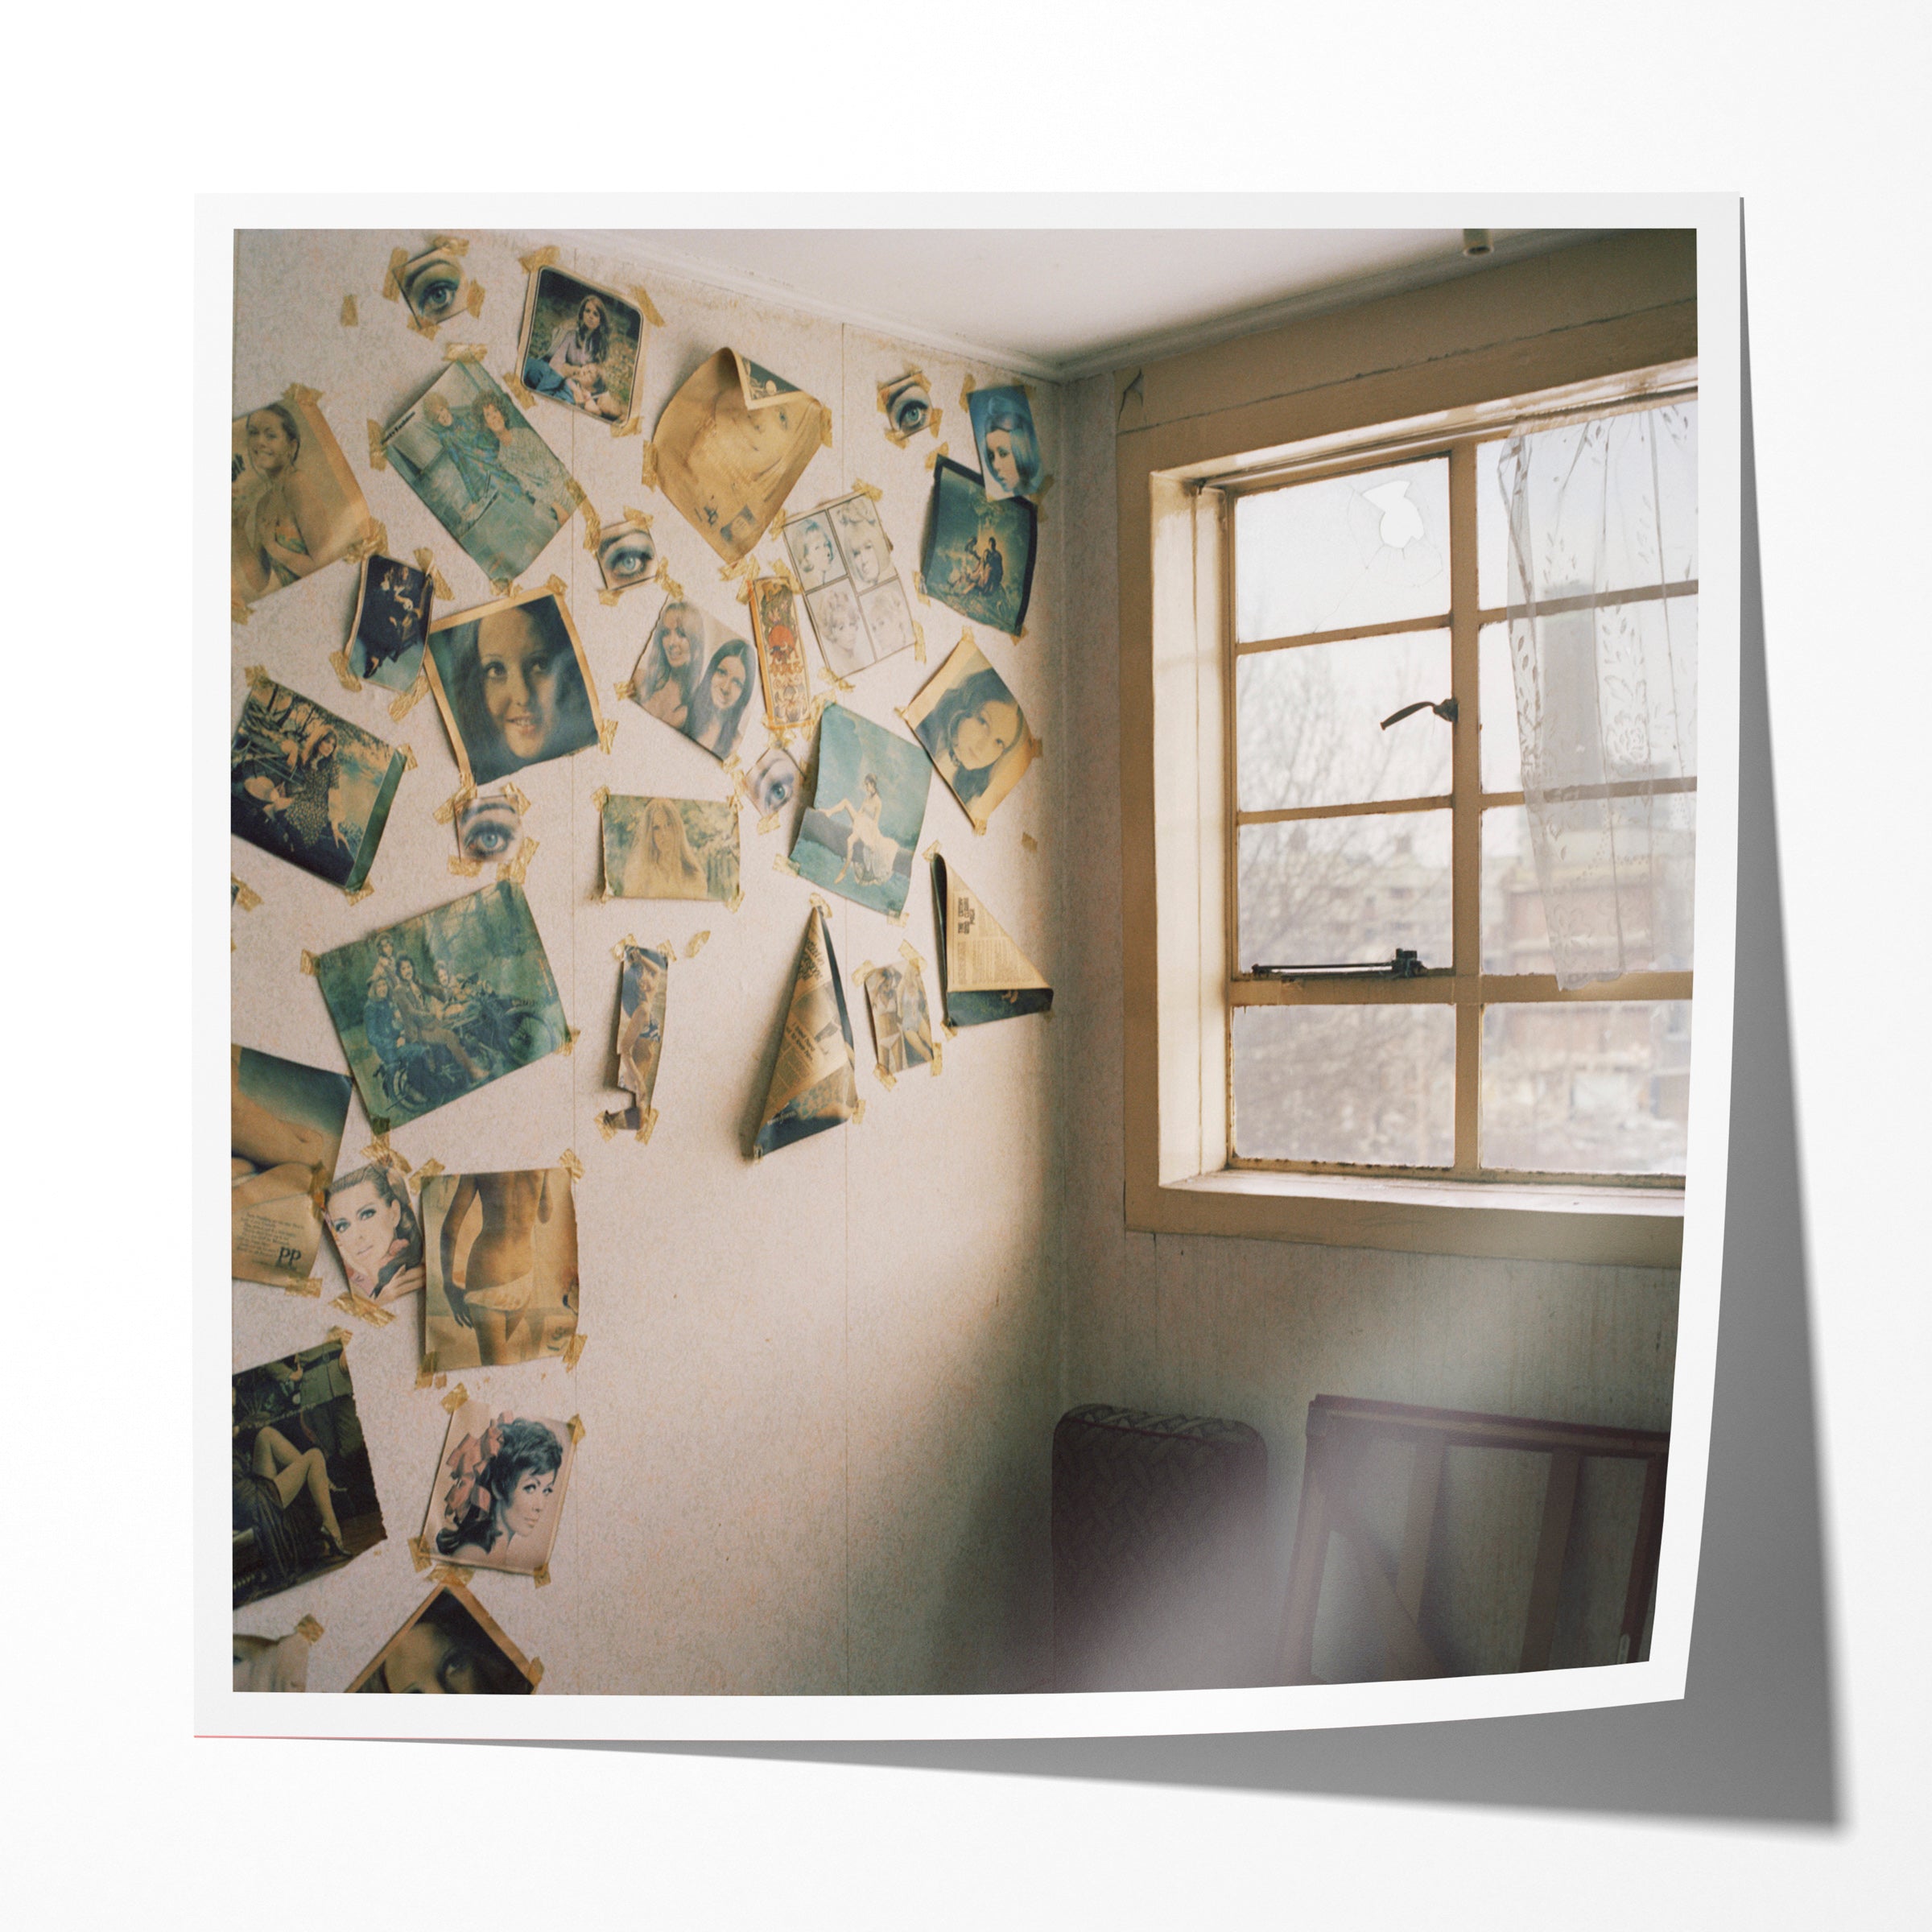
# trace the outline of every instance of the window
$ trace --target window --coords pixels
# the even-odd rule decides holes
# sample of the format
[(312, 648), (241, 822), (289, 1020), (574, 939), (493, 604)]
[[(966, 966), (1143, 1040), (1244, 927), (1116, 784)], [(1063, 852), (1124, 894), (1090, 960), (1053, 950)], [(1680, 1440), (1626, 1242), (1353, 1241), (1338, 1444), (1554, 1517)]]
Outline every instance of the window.
[[(1565, 992), (1556, 978), (1522, 791), (1506, 613), (1507, 513), (1498, 460), (1509, 430), (1538, 419), (1515, 408), (1467, 431), (1402, 451), (1212, 479), (1231, 592), (1224, 605), (1228, 805), (1226, 888), (1231, 1166), (1315, 1173), (1429, 1174), (1460, 1180), (1681, 1186), (1688, 1119), (1690, 933), (1661, 935), (1659, 969)], [(1646, 589), (1612, 572), (1633, 596), (1601, 609), (1641, 667), (1648, 656), (1694, 700), (1695, 559), (1686, 552)], [(1644, 812), (1650, 863), (1690, 873), (1695, 778), (1647, 773), (1639, 753), (1579, 791), (1622, 795), (1607, 811)], [(1610, 477), (1611, 491), (1695, 493), (1695, 400), (1659, 403), (1653, 383), (1641, 398), (1657, 415), (1618, 447), (1647, 450), (1652, 427), (1672, 458), (1660, 478)], [(1575, 704), (1595, 714), (1600, 645), (1591, 613), (1559, 608), (1548, 618)]]
[[(1513, 427), (1674, 402), (1695, 409), (1698, 240), (1687, 231), (1646, 231), (1602, 237), (1530, 265), (1323, 316), (1117, 378), (1120, 588), (1125, 1212), (1131, 1228), (1481, 1255), (1673, 1265), (1681, 1251), (1691, 959), (1567, 993), (1553, 973), (1516, 765), (1496, 460)], [(1389, 961), (1413, 952), (1418, 970), (1399, 976), (1258, 970)], [(1454, 700), (1457, 724), (1425, 709), (1380, 729), (1397, 709)], [(1670, 588), (1673, 615), (1695, 609), (1694, 572)], [(1606, 768), (1595, 792), (1615, 793), (1622, 774)], [(1666, 811), (1695, 808), (1689, 785)]]

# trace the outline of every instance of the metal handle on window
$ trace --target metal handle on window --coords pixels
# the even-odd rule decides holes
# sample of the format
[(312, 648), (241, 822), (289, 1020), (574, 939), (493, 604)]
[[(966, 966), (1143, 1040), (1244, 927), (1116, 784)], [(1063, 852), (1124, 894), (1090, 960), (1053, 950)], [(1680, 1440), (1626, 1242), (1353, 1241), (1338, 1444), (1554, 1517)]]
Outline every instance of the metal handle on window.
[(1439, 702), (1419, 700), (1406, 706), (1381, 720), (1380, 729), (1385, 731), (1393, 724), (1419, 712), (1429, 711), (1452, 724), (1457, 722), (1459, 708), (1456, 699), (1453, 696)]

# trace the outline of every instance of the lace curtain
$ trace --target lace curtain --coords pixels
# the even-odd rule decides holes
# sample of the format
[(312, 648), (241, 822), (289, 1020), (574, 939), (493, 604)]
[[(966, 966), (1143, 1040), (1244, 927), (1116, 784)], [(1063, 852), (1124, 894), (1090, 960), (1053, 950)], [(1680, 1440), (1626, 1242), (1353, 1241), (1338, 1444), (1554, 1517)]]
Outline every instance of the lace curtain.
[(1696, 405), (1692, 400), (1517, 435), (1506, 444), (1498, 471), (1508, 518), (1508, 625), (1524, 789), (1534, 857), (1559, 984), (1568, 989), (1645, 970), (1687, 970), (1691, 967), (1696, 754)]

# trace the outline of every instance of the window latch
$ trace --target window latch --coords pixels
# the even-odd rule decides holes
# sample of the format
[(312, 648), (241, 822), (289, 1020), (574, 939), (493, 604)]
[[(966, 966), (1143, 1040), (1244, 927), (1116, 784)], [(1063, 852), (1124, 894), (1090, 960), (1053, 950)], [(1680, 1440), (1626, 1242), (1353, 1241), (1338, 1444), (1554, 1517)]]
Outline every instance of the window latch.
[(1457, 722), (1459, 716), (1459, 701), (1452, 696), (1439, 702), (1419, 700), (1403, 707), (1381, 721), (1380, 729), (1385, 731), (1393, 724), (1419, 712), (1428, 711), (1452, 724)]
[(1420, 976), (1425, 970), (1416, 950), (1397, 948), (1390, 961), (1371, 963), (1331, 963), (1290, 964), (1253, 964), (1249, 970), (1253, 976), (1280, 979), (1320, 976), (1385, 975), (1399, 980)]

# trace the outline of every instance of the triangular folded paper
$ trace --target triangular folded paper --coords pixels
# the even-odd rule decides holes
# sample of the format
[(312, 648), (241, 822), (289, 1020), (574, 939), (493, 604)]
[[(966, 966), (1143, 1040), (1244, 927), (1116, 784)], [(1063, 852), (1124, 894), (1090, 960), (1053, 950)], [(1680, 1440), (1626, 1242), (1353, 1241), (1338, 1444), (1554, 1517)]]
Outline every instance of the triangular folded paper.
[(852, 1119), (857, 1106), (856, 1067), (852, 1030), (825, 913), (815, 905), (800, 952), (789, 1006), (763, 1116), (753, 1143), (758, 1157)]
[(944, 1019), (955, 1028), (1050, 1010), (1054, 994), (1047, 982), (941, 855), (935, 853), (931, 862), (935, 900), (938, 962)]

